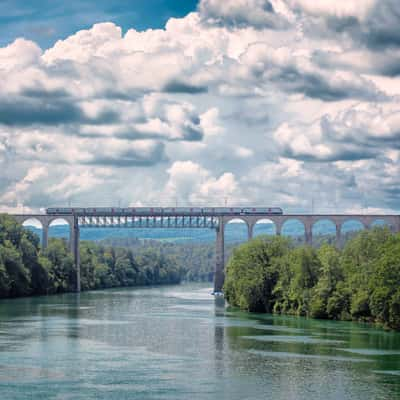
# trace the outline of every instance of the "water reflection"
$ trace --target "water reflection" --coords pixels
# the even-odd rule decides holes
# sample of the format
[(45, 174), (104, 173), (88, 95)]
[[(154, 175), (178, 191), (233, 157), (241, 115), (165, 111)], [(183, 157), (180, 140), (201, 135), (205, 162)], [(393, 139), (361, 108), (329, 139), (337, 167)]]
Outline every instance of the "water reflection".
[(223, 299), (210, 296), (211, 289), (200, 285), (135, 289), (124, 289), (47, 297), (0, 301), (0, 389), (1, 399), (140, 399), (250, 399), (400, 399), (400, 334), (353, 323), (309, 320), (301, 318), (247, 314), (227, 307)]
[(214, 327), (214, 333), (215, 355), (215, 372), (217, 377), (224, 377), (224, 366), (225, 362), (224, 357), (224, 332), (225, 328), (223, 324), (220, 323), (220, 319), (222, 322), (225, 315), (225, 301), (223, 298), (215, 296), (214, 301), (214, 309), (216, 320)]

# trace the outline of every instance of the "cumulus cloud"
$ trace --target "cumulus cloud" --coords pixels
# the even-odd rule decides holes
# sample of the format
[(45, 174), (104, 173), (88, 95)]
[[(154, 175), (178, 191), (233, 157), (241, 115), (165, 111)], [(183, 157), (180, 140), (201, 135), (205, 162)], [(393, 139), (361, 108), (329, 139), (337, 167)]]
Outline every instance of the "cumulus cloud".
[(132, 141), (113, 138), (98, 138), (94, 140), (91, 138), (75, 138), (72, 146), (70, 137), (61, 134), (54, 134), (54, 132), (36, 130), (28, 133), (24, 131), (16, 132), (9, 141), (9, 147), (14, 159), (29, 161), (40, 161), (53, 164), (104, 165), (118, 167), (147, 166), (151, 166), (167, 160), (163, 143), (152, 140), (140, 140)]
[(344, 110), (334, 115), (325, 115), (310, 124), (283, 124), (274, 132), (274, 137), (284, 153), (288, 156), (298, 159), (312, 161), (328, 161), (351, 160), (371, 159), (380, 155), (389, 148), (395, 149), (399, 148), (400, 138), (400, 115), (397, 104), (387, 104), (381, 105), (371, 104), (369, 105), (361, 105)]
[(229, 172), (224, 173), (217, 177), (213, 176), (212, 173), (200, 165), (191, 161), (178, 161), (173, 163), (171, 167), (167, 170), (169, 177), (165, 187), (164, 196), (180, 199), (191, 204), (206, 204), (210, 202), (213, 204), (220, 205), (224, 203), (225, 198), (229, 198), (234, 202), (238, 195), (238, 186), (235, 176)]
[(180, 204), (223, 204), (227, 197), (230, 204), (271, 204), (307, 210), (312, 192), (322, 204), (332, 204), (332, 198), (340, 200), (345, 208), (360, 207), (365, 200), (362, 193), (368, 192), (371, 209), (398, 209), (400, 121), (397, 102), (400, 97), (399, 36), (399, 6), (396, 0), (335, 1), (287, 0), (201, 0), (197, 10), (183, 18), (171, 18), (163, 29), (138, 31), (133, 28), (124, 33), (113, 23), (105, 22), (67, 37), (45, 51), (32, 41), (20, 38), (0, 49), (0, 78), (3, 86), (0, 95), (0, 208), (11, 210), (23, 202), (33, 209), (53, 203), (62, 204), (72, 197), (80, 204), (108, 199), (108, 206), (118, 197), (126, 204), (155, 204), (165, 198), (178, 198)]
[(267, 85), (272, 83), (280, 89), (290, 93), (299, 93), (311, 98), (320, 99), (326, 101), (336, 101), (351, 98), (356, 98), (368, 100), (384, 99), (385, 95), (370, 81), (358, 75), (348, 71), (325, 71), (317, 66), (310, 55), (304, 52), (297, 54), (289, 47), (272, 48), (262, 43), (257, 43), (250, 46), (241, 58), (241, 64), (244, 68), (240, 70), (247, 86), (251, 81), (255, 85)]
[(15, 203), (20, 204), (21, 201), (38, 181), (48, 176), (46, 169), (42, 166), (34, 166), (29, 169), (24, 177), (18, 181), (8, 187), (7, 191), (0, 197), (0, 201), (6, 203)]
[(353, 17), (357, 18), (361, 20), (365, 19), (371, 11), (373, 7), (377, 4), (378, 0), (351, 0), (344, 2), (339, 2), (332, 0), (326, 0), (318, 2), (311, 0), (287, 0), (289, 5), (296, 10), (302, 10), (310, 14), (318, 16), (322, 15), (340, 18)]
[(314, 31), (314, 34), (326, 34), (327, 31), (335, 32), (348, 39), (350, 38), (358, 44), (364, 45), (376, 51), (400, 46), (400, 34), (398, 28), (400, 21), (400, 6), (398, 0), (370, 0), (338, 2), (327, 0), (329, 1), (319, 2), (308, 0), (286, 0), (291, 7), (309, 16), (309, 19), (305, 18), (303, 21), (309, 32)]
[(242, 27), (251, 26), (259, 28), (284, 29), (288, 27), (288, 23), (282, 14), (276, 12), (272, 4), (269, 0), (227, 0), (223, 1), (213, 0), (201, 0), (199, 4), (199, 12), (203, 19), (208, 23), (233, 27)]
[(400, 55), (400, 49), (386, 49), (379, 52), (378, 56), (375, 51), (368, 49), (362, 49), (362, 50), (354, 48), (346, 51), (340, 49), (328, 51), (314, 51), (313, 56), (314, 61), (322, 68), (330, 70), (338, 69), (356, 72), (363, 74), (381, 75), (391, 77), (395, 77), (400, 75), (400, 65), (399, 61)]

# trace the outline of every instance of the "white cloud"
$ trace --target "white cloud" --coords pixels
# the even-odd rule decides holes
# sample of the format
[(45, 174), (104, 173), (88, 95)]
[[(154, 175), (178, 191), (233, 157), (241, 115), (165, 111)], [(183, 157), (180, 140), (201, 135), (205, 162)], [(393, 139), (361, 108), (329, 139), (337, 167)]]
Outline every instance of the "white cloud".
[(59, 41), (44, 53), (34, 42), (22, 38), (0, 49), (0, 168), (1, 207), (12, 210), (22, 202), (32, 209), (71, 199), (80, 204), (93, 203), (106, 198), (108, 206), (118, 199), (127, 204), (144, 204), (178, 197), (180, 204), (210, 203), (221, 204), (228, 198), (230, 203), (281, 205), (292, 209), (309, 207), (311, 194), (319, 197), (320, 204), (329, 206), (334, 198), (339, 198), (345, 208), (359, 207), (365, 200), (361, 192), (366, 192), (371, 209), (400, 209), (398, 193), (400, 120), (398, 109), (400, 88), (398, 2), (391, 0), (340, 1), (278, 0), (201, 0), (197, 11), (182, 18), (171, 18), (163, 29), (138, 31), (132, 28), (125, 33), (113, 23), (97, 24)]
[(285, 123), (278, 127), (274, 134), (275, 139), (285, 154), (292, 157), (305, 160), (335, 161), (340, 160), (359, 160), (365, 158), (374, 158), (392, 148), (399, 148), (400, 138), (400, 116), (397, 103), (385, 103), (380, 105), (376, 104), (360, 104), (330, 115), (324, 115), (319, 119), (309, 124), (294, 123), (289, 125)]
[(269, 0), (227, 0), (223, 1), (215, 0), (201, 0), (199, 6), (200, 15), (209, 23), (220, 24), (225, 24), (235, 26), (243, 26), (250, 25), (258, 27), (277, 29), (283, 29), (287, 27), (287, 22), (281, 14), (275, 12), (273, 5)]
[(48, 173), (45, 167), (41, 166), (32, 166), (27, 172), (25, 176), (14, 184), (7, 188), (5, 193), (0, 197), (0, 202), (7, 203), (16, 203), (20, 204), (22, 200), (24, 200), (29, 193), (33, 186), (37, 184), (38, 181), (47, 177)]
[(220, 205), (224, 203), (225, 198), (229, 198), (234, 201), (238, 194), (238, 188), (235, 176), (231, 172), (226, 172), (218, 177), (213, 176), (210, 171), (198, 164), (191, 161), (175, 161), (167, 171), (169, 176), (163, 195), (165, 197), (182, 199), (190, 204), (206, 204), (210, 202), (214, 204)]
[(287, 0), (288, 4), (295, 9), (300, 9), (310, 14), (315, 15), (335, 16), (339, 18), (350, 17), (356, 17), (360, 19), (365, 19), (375, 5), (377, 4), (378, 0), (348, 0), (344, 1), (326, 0), (321, 1), (309, 0)]

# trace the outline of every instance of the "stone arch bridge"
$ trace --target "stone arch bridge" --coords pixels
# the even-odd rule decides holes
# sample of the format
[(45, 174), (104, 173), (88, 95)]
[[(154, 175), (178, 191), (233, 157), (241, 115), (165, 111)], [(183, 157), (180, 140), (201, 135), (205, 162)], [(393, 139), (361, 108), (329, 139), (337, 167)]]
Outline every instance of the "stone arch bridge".
[(100, 216), (94, 215), (49, 215), (45, 214), (33, 215), (14, 215), (15, 219), (22, 224), (29, 220), (35, 220), (42, 225), (42, 247), (46, 249), (48, 242), (48, 233), (50, 225), (57, 220), (64, 220), (69, 226), (70, 233), (69, 238), (69, 247), (75, 261), (77, 272), (77, 291), (81, 291), (80, 282), (79, 239), (81, 227), (88, 228), (182, 228), (208, 228), (216, 230), (216, 262), (214, 280), (214, 291), (222, 290), (224, 279), (224, 253), (225, 231), (226, 225), (233, 221), (240, 220), (246, 224), (249, 240), (252, 238), (256, 224), (262, 221), (271, 221), (275, 226), (276, 234), (281, 235), (284, 225), (289, 221), (297, 221), (303, 224), (306, 243), (312, 246), (313, 228), (319, 221), (329, 221), (336, 227), (336, 242), (340, 243), (343, 225), (348, 221), (356, 221), (362, 224), (365, 229), (369, 229), (378, 221), (384, 222), (393, 232), (400, 232), (400, 215), (349, 215), (339, 214), (325, 215), (293, 214), (273, 215), (269, 214), (261, 215), (226, 215), (204, 216), (196, 214), (190, 215), (137, 215), (104, 215)]

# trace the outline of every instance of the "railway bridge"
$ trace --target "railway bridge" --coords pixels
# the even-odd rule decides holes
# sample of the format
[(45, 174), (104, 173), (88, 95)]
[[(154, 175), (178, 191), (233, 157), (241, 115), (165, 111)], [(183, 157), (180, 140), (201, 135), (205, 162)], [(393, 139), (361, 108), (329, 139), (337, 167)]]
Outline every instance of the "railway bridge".
[(170, 213), (166, 216), (163, 208), (157, 208), (150, 212), (137, 214), (131, 211), (114, 213), (114, 211), (97, 213), (83, 211), (69, 215), (52, 213), (34, 215), (36, 214), (13, 215), (20, 224), (32, 219), (36, 220), (42, 225), (42, 247), (47, 248), (49, 227), (53, 221), (62, 219), (69, 225), (70, 233), (69, 247), (76, 265), (77, 275), (77, 291), (81, 291), (80, 282), (80, 269), (79, 248), (80, 228), (185, 228), (207, 228), (216, 230), (216, 261), (214, 279), (214, 291), (222, 290), (224, 279), (224, 263), (225, 257), (224, 252), (225, 230), (227, 224), (235, 220), (240, 220), (246, 224), (249, 240), (253, 237), (254, 229), (258, 222), (268, 220), (275, 224), (276, 235), (281, 235), (283, 227), (288, 221), (297, 220), (304, 226), (306, 244), (312, 245), (313, 233), (313, 227), (320, 221), (329, 220), (336, 228), (336, 241), (340, 244), (343, 226), (348, 220), (360, 222), (366, 230), (371, 228), (377, 220), (382, 221), (394, 232), (400, 232), (400, 215), (389, 215), (311, 214), (282, 214), (278, 215), (267, 213), (259, 213), (239, 215), (235, 212), (218, 213), (218, 209), (211, 215), (205, 215), (199, 211)]

